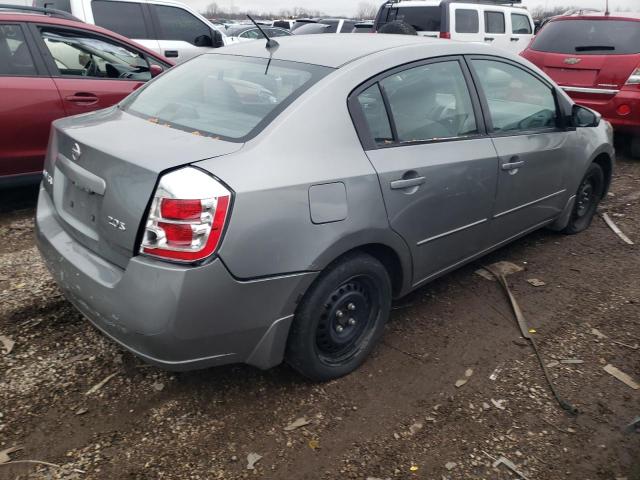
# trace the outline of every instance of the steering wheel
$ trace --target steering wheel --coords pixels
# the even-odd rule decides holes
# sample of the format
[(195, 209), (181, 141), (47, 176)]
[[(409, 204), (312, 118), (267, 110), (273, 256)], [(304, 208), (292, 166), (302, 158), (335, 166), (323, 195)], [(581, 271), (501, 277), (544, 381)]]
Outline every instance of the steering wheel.
[(99, 70), (96, 62), (92, 59), (91, 59), (84, 65), (85, 71), (83, 72), (83, 76), (99, 77)]

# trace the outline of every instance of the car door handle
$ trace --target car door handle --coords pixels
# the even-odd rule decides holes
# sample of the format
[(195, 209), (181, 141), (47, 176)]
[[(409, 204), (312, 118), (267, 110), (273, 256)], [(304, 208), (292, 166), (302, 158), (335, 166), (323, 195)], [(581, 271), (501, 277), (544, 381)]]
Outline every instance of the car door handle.
[(521, 160), (518, 159), (520, 158), (516, 156), (511, 158), (508, 162), (506, 162), (501, 165), (501, 169), (505, 171), (510, 171), (518, 169), (525, 165), (525, 161)]
[(491, 37), (486, 37), (485, 36), (484, 41), (489, 42), (491, 42), (495, 40), (495, 38)]
[(76, 92), (75, 94), (69, 95), (65, 97), (65, 100), (71, 102), (87, 106), (95, 105), (99, 101), (99, 97), (92, 93), (86, 92)]
[(179, 55), (177, 50), (167, 50), (164, 52), (164, 56), (167, 58), (177, 58), (178, 56)]
[(511, 40), (511, 42), (517, 42), (521, 39), (517, 38), (512, 37)]
[(424, 184), (426, 180), (426, 178), (422, 176), (417, 177), (392, 181), (390, 183), (390, 188), (394, 190), (400, 189), (404, 189), (418, 186)]

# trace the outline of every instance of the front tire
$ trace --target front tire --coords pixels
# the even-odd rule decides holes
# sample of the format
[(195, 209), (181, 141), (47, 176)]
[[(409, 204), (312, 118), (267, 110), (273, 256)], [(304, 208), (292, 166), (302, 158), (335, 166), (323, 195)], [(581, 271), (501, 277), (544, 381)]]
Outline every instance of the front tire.
[(576, 199), (571, 217), (567, 226), (562, 232), (566, 234), (576, 234), (585, 230), (589, 227), (596, 212), (599, 204), (604, 194), (605, 184), (605, 177), (602, 169), (597, 163), (592, 163), (586, 173), (580, 185), (576, 194)]
[(297, 310), (287, 344), (286, 361), (301, 374), (315, 381), (327, 381), (349, 374), (361, 365), (381, 337), (390, 311), (392, 296), (391, 282), (387, 270), (376, 258), (363, 253), (347, 256), (327, 268), (305, 295)]

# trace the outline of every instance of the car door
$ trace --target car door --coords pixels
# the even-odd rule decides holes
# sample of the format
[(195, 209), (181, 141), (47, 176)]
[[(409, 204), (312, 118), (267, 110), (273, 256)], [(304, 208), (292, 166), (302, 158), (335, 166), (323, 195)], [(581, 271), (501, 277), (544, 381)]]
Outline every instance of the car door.
[(471, 57), (469, 61), (476, 85), (480, 94), (487, 125), (499, 159), (498, 189), (492, 215), (491, 240), (495, 244), (540, 226), (558, 216), (566, 204), (569, 195), (565, 188), (565, 175), (568, 170), (572, 155), (570, 137), (571, 133), (563, 128), (553, 86), (522, 65), (494, 57)]
[(491, 139), (485, 135), (477, 99), (468, 88), (470, 80), (464, 61), (456, 57), (445, 57), (402, 67), (366, 83), (351, 95), (350, 105), (365, 150), (378, 175), (391, 227), (403, 237), (411, 249), (414, 264), (413, 281), (417, 285), (468, 259), (486, 248), (489, 222), (496, 188), (497, 158)]
[(92, 0), (90, 3), (94, 24), (113, 31), (133, 40), (147, 48), (161, 55), (162, 55), (156, 33), (154, 30), (150, 14), (146, 3), (125, 1), (103, 0)]
[(42, 169), (50, 128), (52, 121), (65, 115), (60, 96), (54, 82), (50, 77), (41, 58), (29, 38), (29, 30), (19, 23), (0, 22), (0, 124), (0, 177), (35, 173), (39, 173)]
[(495, 7), (485, 7), (483, 14), (484, 22), (484, 42), (496, 47), (506, 50), (510, 50), (510, 39), (506, 30), (506, 19), (504, 11), (501, 10)]
[(452, 18), (451, 36), (454, 40), (470, 42), (480, 42), (484, 41), (484, 37), (480, 30), (480, 23), (479, 12), (477, 8), (462, 7), (451, 2), (450, 7), (452, 11), (451, 20)]
[(511, 51), (515, 53), (519, 53), (525, 49), (533, 37), (533, 27), (530, 18), (527, 14), (512, 12), (510, 15), (511, 30), (510, 43)]
[(45, 54), (56, 85), (61, 95), (66, 113), (70, 115), (84, 113), (113, 105), (142, 85), (151, 78), (149, 59), (143, 54), (129, 46), (104, 36), (83, 30), (42, 25), (34, 29), (39, 38), (41, 49)]
[(190, 12), (180, 7), (166, 5), (150, 4), (152, 15), (156, 23), (159, 36), (159, 46), (163, 56), (174, 59), (178, 63), (182, 62), (213, 49), (213, 34), (210, 28), (200, 19)]

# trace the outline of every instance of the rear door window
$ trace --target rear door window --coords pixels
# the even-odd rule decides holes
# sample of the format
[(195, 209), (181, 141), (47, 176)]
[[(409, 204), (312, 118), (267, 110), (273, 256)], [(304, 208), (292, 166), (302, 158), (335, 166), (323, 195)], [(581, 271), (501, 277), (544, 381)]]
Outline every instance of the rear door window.
[(512, 13), (511, 15), (512, 23), (512, 34), (532, 34), (532, 29), (531, 24), (528, 16), (525, 15)]
[(378, 84), (377, 83), (362, 92), (358, 97), (358, 101), (365, 118), (368, 127), (372, 137), (377, 144), (388, 144), (393, 142), (393, 135), (384, 101)]
[(556, 127), (557, 117), (555, 98), (551, 88), (533, 75), (520, 68), (510, 64), (493, 60), (473, 59), (472, 63), (488, 106), (493, 132), (504, 133), (520, 132), (550, 129)]
[(479, 18), (478, 11), (469, 9), (455, 9), (455, 33), (479, 33)]
[(503, 12), (490, 11), (484, 11), (485, 23), (485, 32), (493, 34), (502, 34), (506, 33), (505, 21), (505, 17)]
[(208, 26), (195, 16), (189, 12), (180, 8), (160, 5), (152, 5), (157, 17), (160, 28), (160, 40), (179, 40), (187, 42), (193, 45), (196, 44), (196, 38), (203, 36), (212, 36)]
[(124, 2), (104, 0), (93, 0), (91, 4), (95, 23), (97, 25), (113, 31), (129, 38), (142, 39), (147, 39), (152, 38), (145, 23), (141, 4), (132, 2)]
[(0, 24), (0, 75), (23, 76), (35, 76), (37, 73), (34, 62), (20, 25), (14, 24)]
[(533, 50), (552, 53), (591, 55), (620, 55), (640, 53), (640, 22), (636, 21), (616, 20), (564, 20), (548, 22), (536, 37), (531, 47)]
[(469, 136), (478, 132), (470, 94), (460, 64), (456, 61), (445, 61), (412, 68), (390, 76), (380, 82), (388, 101), (399, 142), (418, 142)]

